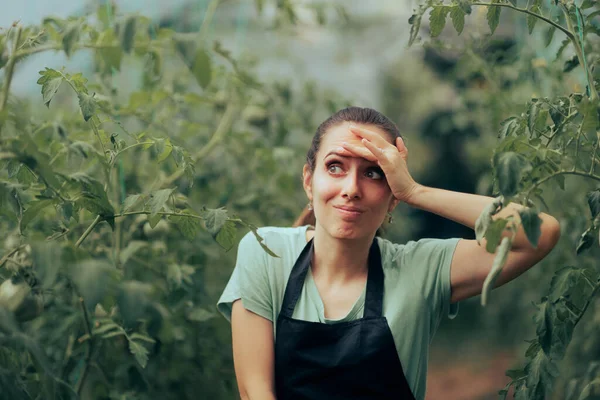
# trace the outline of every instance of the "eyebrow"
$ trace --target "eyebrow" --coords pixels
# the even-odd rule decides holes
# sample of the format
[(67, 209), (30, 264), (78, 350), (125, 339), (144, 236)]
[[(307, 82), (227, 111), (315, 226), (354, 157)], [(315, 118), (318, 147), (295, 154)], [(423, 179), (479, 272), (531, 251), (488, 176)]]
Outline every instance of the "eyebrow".
[(343, 158), (350, 158), (349, 156), (343, 155), (335, 151), (330, 151), (330, 152), (326, 154), (323, 158), (323, 160), (327, 158), (330, 155), (336, 155)]

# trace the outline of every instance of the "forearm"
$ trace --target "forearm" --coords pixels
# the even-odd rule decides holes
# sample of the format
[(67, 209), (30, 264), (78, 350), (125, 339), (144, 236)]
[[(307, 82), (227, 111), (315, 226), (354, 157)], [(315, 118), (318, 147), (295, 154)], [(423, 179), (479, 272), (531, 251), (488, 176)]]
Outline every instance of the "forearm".
[(270, 390), (266, 388), (262, 389), (258, 388), (255, 388), (251, 391), (240, 391), (241, 400), (276, 400), (275, 394)]
[[(418, 185), (407, 200), (407, 204), (425, 211), (431, 212), (466, 226), (474, 230), (477, 219), (482, 212), (495, 198), (485, 196), (458, 192)], [(557, 239), (555, 236), (558, 223), (554, 217), (541, 212), (538, 216), (542, 219), (541, 234), (538, 244), (538, 249), (554, 246)], [(524, 209), (520, 204), (511, 203), (493, 217), (493, 219), (504, 218), (512, 215), (516, 222), (520, 223), (519, 210)], [(522, 227), (519, 227), (512, 246), (513, 250), (534, 250), (529, 242)], [(503, 236), (513, 235), (509, 231), (505, 230)]]

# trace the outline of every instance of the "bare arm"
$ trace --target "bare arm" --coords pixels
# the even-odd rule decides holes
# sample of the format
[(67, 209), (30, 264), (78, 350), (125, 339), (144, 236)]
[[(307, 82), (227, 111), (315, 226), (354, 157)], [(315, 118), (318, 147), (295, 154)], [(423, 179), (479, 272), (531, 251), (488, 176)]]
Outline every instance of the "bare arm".
[(244, 308), (240, 299), (233, 302), (231, 319), (232, 329), (233, 354), (236, 377), (242, 400), (275, 400), (274, 369), (274, 347), (273, 326), (272, 322)]
[[(483, 239), (481, 247), (475, 240), (469, 240), (461, 239), (458, 244), (451, 265), (451, 280), (452, 294), (451, 302), (456, 302), (480, 294), (485, 279), (491, 268), (495, 255), (487, 252), (485, 248), (486, 239)], [(434, 213), (462, 224), (473, 229), (478, 217), (485, 207), (495, 199), (490, 197), (426, 187), (419, 185), (407, 203), (413, 206)], [(538, 214), (542, 220), (540, 237), (537, 248), (533, 248), (529, 242), (522, 227), (519, 228), (503, 270), (495, 284), (495, 287), (501, 286), (522, 274), (546, 256), (556, 244), (560, 236), (560, 227), (558, 221), (553, 217), (544, 213)], [(502, 218), (513, 215), (516, 220), (520, 220), (517, 212), (524, 207), (512, 202), (505, 208), (493, 217), (493, 219)], [(502, 236), (509, 236), (509, 232), (505, 231)]]

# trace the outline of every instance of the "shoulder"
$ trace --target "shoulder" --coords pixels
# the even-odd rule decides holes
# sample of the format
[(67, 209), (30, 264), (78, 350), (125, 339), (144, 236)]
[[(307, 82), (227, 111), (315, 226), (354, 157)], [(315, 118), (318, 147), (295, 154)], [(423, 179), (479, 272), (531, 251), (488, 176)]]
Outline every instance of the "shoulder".
[(400, 265), (410, 265), (433, 262), (441, 258), (445, 258), (452, 255), (460, 238), (441, 239), (433, 238), (424, 238), (414, 241), (412, 240), (405, 243), (394, 243), (386, 239), (378, 238), (382, 259), (384, 266), (391, 267), (400, 267)]
[(244, 235), (239, 244), (239, 251), (259, 251), (266, 255), (263, 245), (279, 256), (290, 251), (294, 251), (294, 247), (304, 239), (304, 234), (306, 227), (302, 226), (298, 227), (288, 227), (264, 226), (256, 229), (256, 233), (250, 231)]

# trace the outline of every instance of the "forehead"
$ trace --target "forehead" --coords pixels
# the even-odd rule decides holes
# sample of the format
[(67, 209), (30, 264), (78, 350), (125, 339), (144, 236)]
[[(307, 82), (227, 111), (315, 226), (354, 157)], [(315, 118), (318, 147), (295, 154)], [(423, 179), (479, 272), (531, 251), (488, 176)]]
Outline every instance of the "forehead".
[(391, 139), (389, 134), (377, 126), (371, 125), (347, 122), (342, 122), (344, 123), (335, 126), (327, 130), (327, 131), (322, 138), (319, 152), (324, 152), (321, 154), (327, 154), (328, 151), (340, 146), (344, 142), (356, 145), (362, 145), (361, 138), (348, 129), (351, 124), (378, 134), (384, 138), (388, 142), (392, 143)]

